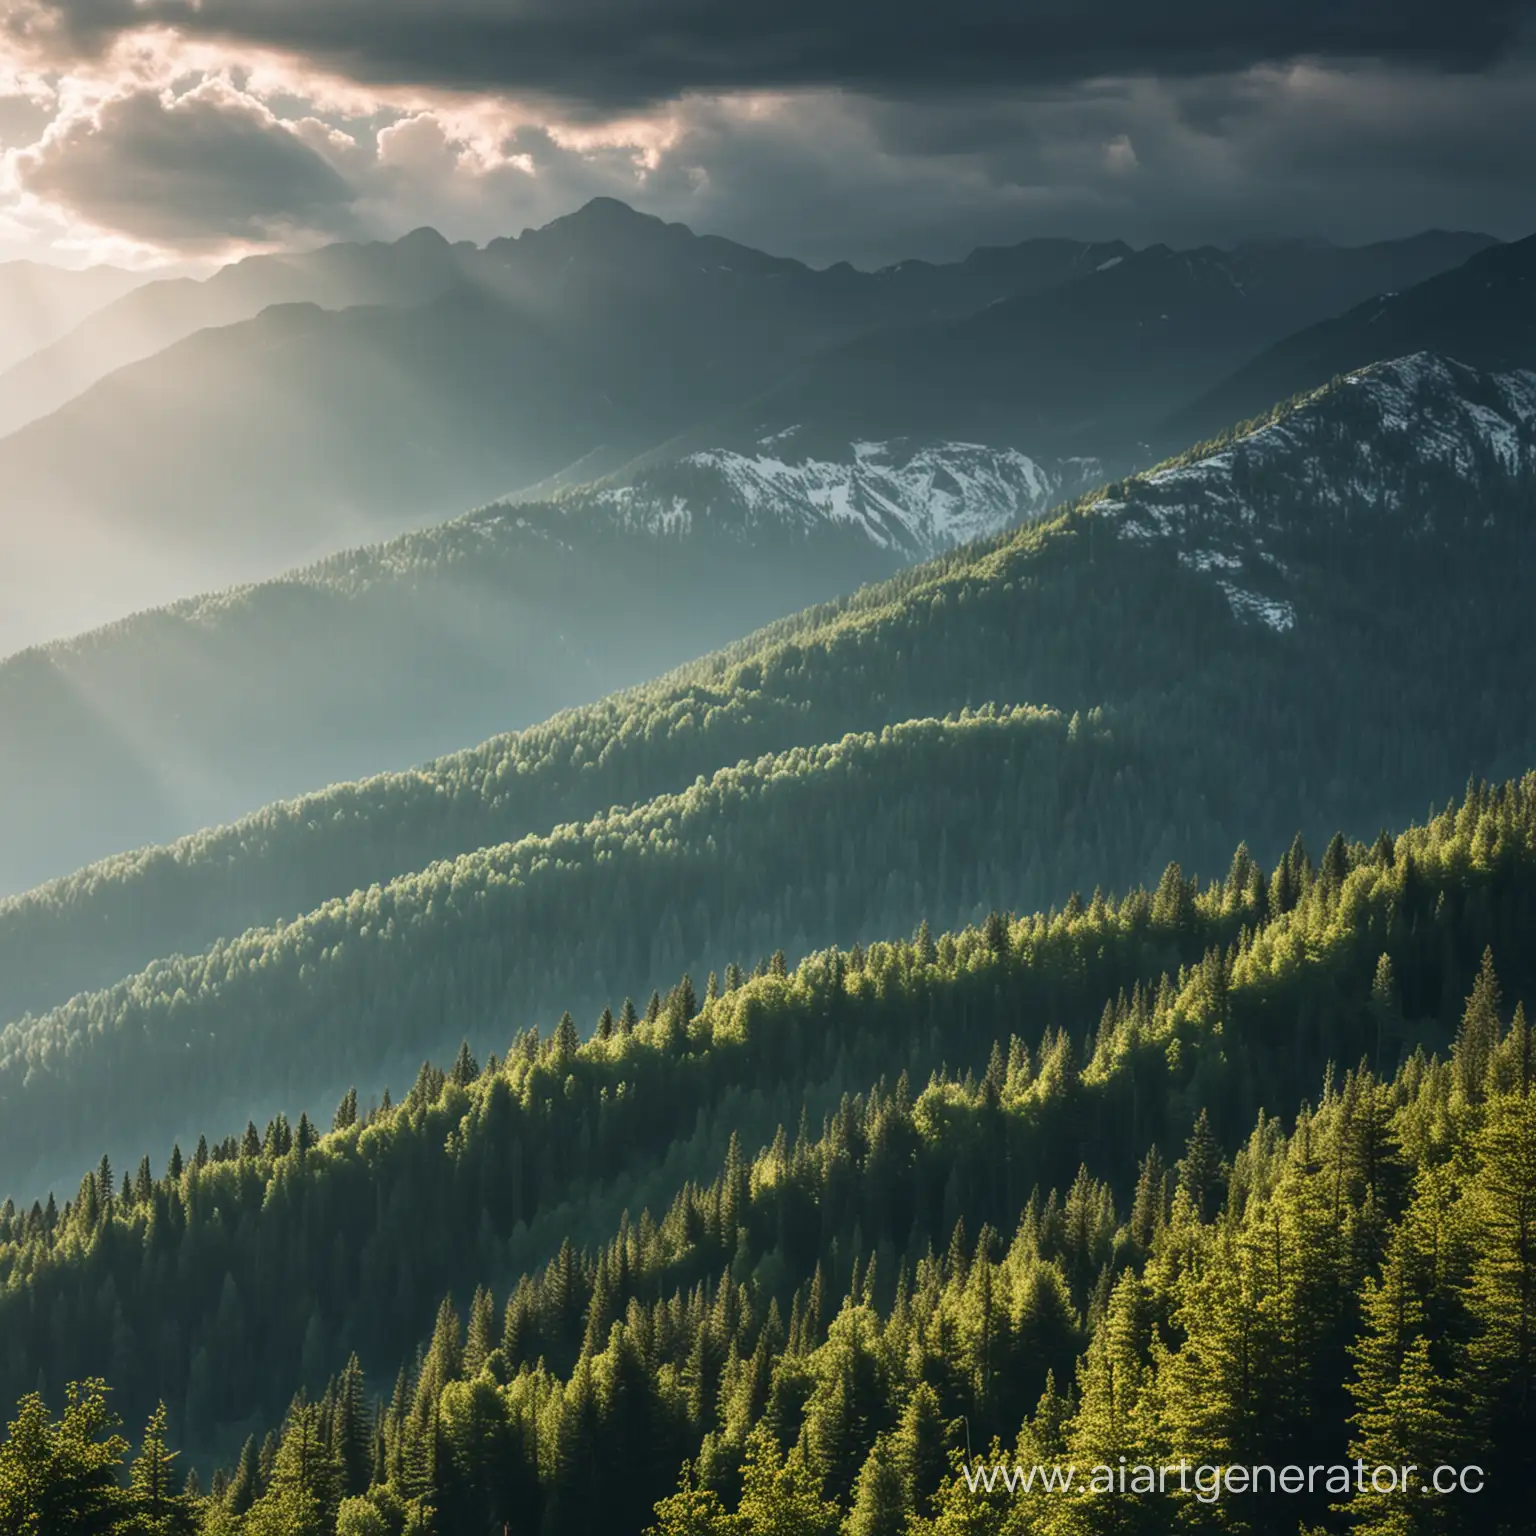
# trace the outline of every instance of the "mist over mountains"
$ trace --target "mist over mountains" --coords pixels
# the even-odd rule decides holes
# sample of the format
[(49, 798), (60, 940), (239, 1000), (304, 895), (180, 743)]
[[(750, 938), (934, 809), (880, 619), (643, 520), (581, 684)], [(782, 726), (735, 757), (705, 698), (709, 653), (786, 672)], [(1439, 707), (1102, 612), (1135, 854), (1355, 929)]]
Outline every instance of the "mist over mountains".
[[(1052, 1500), (976, 1495), (956, 1469), (970, 1437), (1024, 1463), (1263, 1457), (1487, 1468), (1478, 1529), (1520, 1536), (1536, 1434), (1529, 1301), (1536, 1292), (1536, 963), (1536, 519), (1536, 242), (1438, 230), (1365, 247), (1282, 239), (1220, 249), (1036, 239), (947, 262), (816, 269), (598, 200), (541, 228), (476, 247), (423, 228), (399, 241), (251, 258), (199, 280), (0, 271), (0, 297), (49, 294), (0, 375), (0, 1411), (0, 1529), (234, 1536), (779, 1536), (1083, 1536), (1232, 1526), (1256, 1535), (1459, 1536), (1472, 1529), (1452, 1500)], [(106, 1402), (146, 1426), (127, 1472)]]
[[(93, 313), (107, 307), (145, 279), (142, 274), (106, 265), (71, 270), (25, 260), (0, 263), (0, 370), (6, 370), (48, 349), (51, 344), (75, 331)], [(0, 430), (8, 430), (11, 424), (0, 419)]]
[(422, 532), (347, 552), (268, 582), (185, 600), (0, 662), (0, 712), (11, 727), (0, 740), (0, 890), (17, 891), (105, 856), (223, 822), (317, 786), (405, 767), (645, 681), (800, 607), (820, 603), (975, 537), (998, 533), (1096, 482), (1096, 465), (1040, 466), (1014, 451), (945, 443), (845, 444), (838, 459), (805, 458), (789, 437), (746, 457), (726, 452), (693, 455), (544, 500), (497, 504)]
[(788, 613), (1039, 513), (1146, 459), (1169, 408), (1278, 335), (1391, 282), (1410, 295), (1417, 279), (1470, 256), (1518, 268), (1522, 250), (1443, 232), (1357, 249), (1294, 241), (1187, 252), (1045, 239), (976, 251), (958, 263), (817, 270), (598, 201), (543, 228), (478, 248), (423, 229), (396, 242), (248, 259), (204, 279), (141, 283), (6, 374), (20, 403), (75, 391), (62, 406), (0, 439), (0, 537), (10, 552), (1, 633), (14, 646), (77, 613), (102, 619), (147, 602), (148, 611), (0, 662), (0, 697), (12, 726), (0, 750), (6, 826), (0, 888), (19, 890), (99, 858), (227, 821), (312, 787), (404, 767), (648, 679)]
[(344, 548), (434, 522), (541, 482), (590, 480), (670, 441), (743, 449), (770, 432), (809, 424), (843, 442), (917, 436), (1013, 447), (1038, 460), (1083, 456), (1129, 466), (1168, 400), (1193, 396), (1260, 347), (1373, 293), (1430, 275), (1488, 243), (1485, 236), (1430, 235), (1357, 250), (1301, 244), (1188, 253), (1046, 240), (979, 252), (951, 266), (906, 263), (872, 274), (837, 265), (820, 272), (597, 200), (564, 220), (475, 250), (423, 229), (390, 246), (332, 246), (308, 256), (250, 258), (199, 283), (183, 280), (139, 286), (0, 379), (0, 497), (4, 594), (0, 649), (51, 639), (210, 587), (261, 579)]

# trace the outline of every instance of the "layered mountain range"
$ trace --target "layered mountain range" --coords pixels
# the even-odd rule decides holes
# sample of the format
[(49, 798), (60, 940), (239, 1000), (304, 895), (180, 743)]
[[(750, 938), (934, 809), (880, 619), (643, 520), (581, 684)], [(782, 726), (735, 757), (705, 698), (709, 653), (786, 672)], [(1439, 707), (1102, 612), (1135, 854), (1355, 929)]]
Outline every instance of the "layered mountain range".
[[(946, 264), (818, 271), (597, 202), (566, 221), (479, 249), (435, 237), (251, 261), (209, 280), (138, 285), (0, 381), (0, 411), (54, 387), (63, 404), (0, 439), (0, 613), (31, 645), (0, 664), (0, 953), (0, 1351), (0, 1527), (250, 1536), (929, 1535), (1140, 1530), (1521, 1532), (1533, 1465), (1536, 1154), (1536, 727), (1527, 703), (1536, 656), (1536, 244), (1439, 233), (1353, 251), (1292, 241), (1215, 252), (1035, 241)], [(959, 1455), (1031, 1464), (1278, 1460), (1476, 1467), (1480, 1501), (1344, 1494), (1195, 1502), (1143, 1488), (1092, 1501), (977, 1489)], [(34, 632), (67, 575), (82, 613), (128, 614), (68, 640)], [(112, 1405), (143, 1430), (128, 1474)]]
[(77, 306), (68, 325), (58, 324), (0, 377), (0, 435), (41, 417), (118, 368), (147, 358), (202, 329), (234, 325), (275, 304), (311, 303), (329, 310), (358, 306), (407, 307), (428, 302), (458, 287), (479, 288), (546, 309), (561, 293), (578, 294), (595, 279), (602, 285), (668, 286), (682, 279), (729, 285), (768, 304), (814, 317), (829, 335), (909, 314), (964, 314), (1006, 295), (1048, 288), (1132, 253), (1125, 244), (1038, 239), (1007, 248), (979, 248), (959, 263), (908, 262), (867, 274), (844, 264), (822, 271), (635, 212), (612, 199), (598, 197), (574, 214), (483, 246), (450, 241), (426, 227), (393, 242), (338, 243), (310, 252), (253, 256), (220, 268), (204, 280), (181, 278), (146, 281), (130, 294), (131, 278), (50, 273), (49, 281), (102, 294), (88, 309)]
[[(1184, 383), (1206, 379), (1245, 347), (1383, 281), (1406, 281), (1465, 255), (1520, 271), (1527, 251), (1442, 233), (1358, 250), (1289, 243), (1184, 253), (1046, 240), (979, 251), (951, 266), (909, 262), (875, 273), (806, 267), (597, 201), (568, 219), (480, 249), (421, 231), (396, 243), (247, 260), (206, 280), (146, 283), (102, 309), (22, 368), (63, 368), (61, 391), (82, 382), (58, 360), (150, 354), (0, 443), (18, 462), (0, 497), (12, 637), (40, 629), (35, 615), (76, 611), (112, 610), (140, 591), (178, 601), (0, 663), (0, 695), (12, 727), (0, 749), (1, 889), (17, 890), (112, 853), (238, 817), (279, 796), (423, 760), (651, 677), (774, 619), (1041, 512), (1151, 453), (1134, 439)], [(465, 517), (235, 589), (186, 600), (186, 589), (443, 511), (530, 479), (524, 491)], [(95, 477), (99, 510), (82, 518), (27, 478), (41, 453), (68, 480)], [(1117, 399), (1128, 404), (1116, 428), (1056, 429)], [(1477, 291), (1452, 271), (1435, 291)], [(719, 407), (778, 376), (746, 406)], [(933, 426), (985, 428), (958, 441)], [(21, 399), (47, 393), (19, 372)], [(657, 434), (667, 440), (612, 468)]]
[[(657, 683), (411, 773), (333, 789), (167, 848), (101, 864), (0, 908), (6, 1013), (35, 1012), (0, 1036), (11, 1176), (26, 1179), (79, 1151), (57, 1106), (90, 1102), (92, 1133), (122, 1148), (185, 1130), (121, 1087), (125, 1071), (168, 1071), (215, 1125), (239, 1100), (352, 1077), (372, 1083), (460, 1033), (486, 1046), (512, 1023), (561, 1002), (595, 1007), (618, 985), (642, 992), (672, 970), (717, 968), (745, 946), (796, 948), (972, 914), (977, 899), (1024, 906), (1069, 883), (1117, 885), (1152, 874), (1176, 847), (1204, 867), (1243, 834), (1267, 857), (1299, 826), (1363, 834), (1475, 773), (1511, 772), (1536, 755), (1529, 719), (1509, 707), (1532, 660), (1520, 596), (1532, 583), (1533, 374), (1484, 374), (1428, 355), (1373, 367), (1283, 407), (1229, 441), (1081, 499), (1057, 516), (976, 544), (760, 633)], [(642, 526), (673, 517), (673, 488), (643, 484), (591, 492), (587, 508), (625, 508)], [(456, 538), (533, 521), (514, 507), (452, 525)], [(956, 722), (956, 712), (987, 704), (1010, 712), (983, 727)], [(698, 469), (743, 479), (743, 464), (720, 454)]]
[(1191, 397), (1262, 346), (1384, 288), (1421, 279), (1487, 246), (1486, 236), (1435, 234), (1360, 249), (1294, 244), (1183, 252), (1051, 240), (980, 252), (954, 265), (905, 264), (870, 274), (842, 265), (819, 271), (598, 201), (548, 226), (476, 250), (422, 230), (391, 246), (333, 246), (310, 256), (253, 258), (199, 283), (184, 280), (138, 287), (0, 379), (0, 460), (0, 649), (54, 638), (202, 588), (249, 580), (530, 487), (591, 480), (645, 453), (727, 448), (746, 454), (763, 435), (812, 424), (835, 444), (914, 436), (1011, 446), (1039, 461), (1088, 456), (1129, 466), (1169, 402)]
[(1096, 480), (1091, 464), (1038, 465), (1017, 452), (956, 443), (845, 444), (838, 459), (797, 454), (792, 434), (748, 456), (703, 452), (545, 500), (494, 505), (433, 529), (343, 554), (265, 584), (190, 599), (0, 663), (0, 708), (10, 727), (0, 741), (0, 889), (19, 890), (104, 856), (233, 819), (283, 795), (414, 763), (646, 680), (801, 606), (826, 601), (910, 563), (1035, 516)]

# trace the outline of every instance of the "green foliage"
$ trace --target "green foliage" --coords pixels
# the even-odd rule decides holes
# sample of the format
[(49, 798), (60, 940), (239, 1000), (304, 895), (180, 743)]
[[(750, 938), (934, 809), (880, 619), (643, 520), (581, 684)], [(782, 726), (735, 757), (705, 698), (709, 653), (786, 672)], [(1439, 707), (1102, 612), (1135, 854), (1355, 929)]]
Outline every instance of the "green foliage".
[[(115, 1357), (130, 1399), (145, 1389), (137, 1338), (170, 1339), (173, 1322), (222, 1362), (219, 1381), (188, 1370), (184, 1432), (271, 1408), (275, 1384), (300, 1372), (318, 1315), (381, 1358), (419, 1332), (390, 1400), (371, 1402), (355, 1357), (313, 1398), (294, 1399), (263, 1451), (249, 1442), (216, 1494), (153, 1515), (230, 1536), (474, 1530), (577, 1533), (652, 1525), (667, 1536), (746, 1536), (777, 1531), (1066, 1533), (1240, 1527), (1262, 1536), (1335, 1521), (1370, 1532), (1455, 1531), (1465, 1507), (1372, 1494), (1210, 1505), (1163, 1489), (1094, 1500), (972, 1493), (953, 1465), (964, 1444), (1021, 1462), (1455, 1462), (1475, 1448), (1490, 1477), (1479, 1529), (1514, 1531), (1529, 1458), (1536, 1137), (1525, 1015), (1496, 1001), (1536, 986), (1527, 934), (1536, 877), (1536, 780), (1485, 790), (1383, 848), (1345, 847), (1338, 879), (1313, 878), (1303, 855), (1286, 854), (1287, 902), (1239, 856), (1231, 879), (1201, 891), (1171, 875), (1152, 893), (905, 943), (822, 953), (781, 977), (770, 969), (699, 1004), (681, 983), (648, 1021), (580, 1043), (524, 1036), (500, 1063), (423, 1070), (410, 1096), (308, 1145), (276, 1124), (160, 1180), (95, 1169), (63, 1211), (2, 1217), (0, 1341), (12, 1352), (30, 1336), (10, 1318), (48, 1316), (74, 1352), (22, 1357), (19, 1374)], [(766, 1132), (755, 1156), (729, 1137), (712, 1178), (686, 1180), (660, 1214), (629, 1215), (595, 1248), (569, 1244), (494, 1298), (479, 1280), (465, 1315), (434, 1286), (507, 1269), (517, 1143), (650, 1155), (728, 1084), (917, 1066), (931, 1030), (952, 1062), (838, 1098), (817, 1135)], [(0, 1455), (4, 1507), (158, 1511), (170, 1485), (165, 1414), (155, 1411), (125, 1487), (123, 1443), (94, 1383), (54, 1426), (40, 1398), (26, 1398)], [(1034, 1045), (998, 1038), (1022, 1007), (1049, 1021)], [(1328, 1067), (1381, 1051), (1392, 1073)], [(254, 1357), (271, 1364), (270, 1386), (237, 1370)], [(1463, 995), (1459, 1026), (1440, 1017), (1446, 992)]]
[[(534, 1016), (589, 1018), (616, 996), (781, 946), (792, 960), (820, 944), (979, 919), (993, 906), (1035, 907), (1071, 888), (1153, 881), (1177, 851), (1185, 869), (1217, 870), (1240, 834), (1269, 863), (1296, 831), (1369, 835), (1459, 787), (1468, 770), (1514, 772), (1536, 757), (1529, 713), (1510, 709), (1532, 670), (1523, 574), (1529, 567), (1528, 472), (1482, 453), (1466, 472), (1416, 454), (1412, 433), (1388, 432), (1363, 391), (1341, 385), (1275, 418), (1261, 452), (1252, 433), (1198, 464), (1206, 489), (1141, 477), (1102, 499), (797, 616), (650, 685), (407, 773), (337, 787), (177, 844), (105, 861), (0, 909), (0, 1091), (17, 1140), (2, 1150), (12, 1189), (42, 1183), (94, 1155), (45, 1102), (65, 1093), (115, 1145), (164, 1144), (195, 1086), (207, 1124), (247, 1093), (286, 1097), (292, 1019), (327, 1092), (379, 1080), (468, 1036), (483, 1051)], [(923, 723), (993, 707), (1000, 721), (1027, 700), (1065, 724), (1066, 743), (1008, 760), (1010, 732), (966, 738), (967, 783)], [(1234, 540), (1256, 586), (1283, 592), (1301, 619), (1285, 633), (1241, 618), (1202, 564)], [(1340, 843), (1317, 870), (1288, 864), (1272, 892), (1282, 907), (1310, 880), (1338, 880)], [(120, 1040), (145, 1022), (154, 1047), (131, 1094)], [(1229, 500), (1240, 492), (1254, 522), (1235, 526)], [(1326, 528), (1312, 513), (1326, 483)]]
[(53, 1422), (42, 1398), (34, 1393), (23, 1399), (0, 1447), (0, 1530), (20, 1536), (92, 1536), (96, 1533), (137, 1531), (135, 1501), (124, 1497), (116, 1477), (128, 1444), (116, 1431), (118, 1421), (107, 1406), (105, 1384), (98, 1379), (68, 1386), (62, 1418)]

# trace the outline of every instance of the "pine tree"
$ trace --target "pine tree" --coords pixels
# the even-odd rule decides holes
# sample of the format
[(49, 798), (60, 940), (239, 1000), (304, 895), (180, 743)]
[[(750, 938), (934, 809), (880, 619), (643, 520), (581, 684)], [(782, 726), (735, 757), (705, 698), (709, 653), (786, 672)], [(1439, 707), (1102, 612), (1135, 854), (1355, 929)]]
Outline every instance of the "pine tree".
[(567, 1071), (575, 1057), (580, 1044), (579, 1036), (574, 1019), (569, 1011), (565, 1011), (558, 1022), (553, 1038), (553, 1054), (556, 1067), (562, 1071)]
[(1504, 1487), (1525, 1486), (1525, 1480), (1536, 1476), (1536, 1095), (1523, 1094), (1493, 1099), (1486, 1122), (1473, 1139), (1480, 1165), (1465, 1195), (1471, 1228), (1478, 1237), (1465, 1302), (1478, 1330), (1470, 1344), (1476, 1419), (1488, 1440), (1510, 1447), (1509, 1464), (1499, 1470)]
[(350, 1087), (338, 1105), (334, 1115), (332, 1127), (333, 1131), (343, 1131), (358, 1123), (358, 1103), (356, 1087)]
[(877, 1437), (860, 1471), (854, 1493), (852, 1509), (843, 1526), (844, 1536), (903, 1536), (909, 1511), (906, 1487), (899, 1462), (888, 1436), (882, 1435)]
[(1148, 1252), (1156, 1235), (1167, 1218), (1168, 1178), (1161, 1154), (1154, 1144), (1144, 1159), (1139, 1170), (1130, 1219), (1130, 1238), (1143, 1253)]
[(914, 946), (919, 960), (922, 964), (931, 966), (936, 963), (938, 956), (937, 946), (933, 938), (926, 916), (920, 922), (914, 936)]
[(1501, 1032), (1499, 1014), (1500, 990), (1490, 949), (1485, 949), (1479, 973), (1466, 1004), (1453, 1052), (1456, 1081), (1464, 1101), (1477, 1104), (1482, 1099), (1489, 1066)]
[(136, 1528), (145, 1536), (188, 1536), (196, 1529), (197, 1521), (192, 1501), (176, 1491), (175, 1454), (166, 1445), (167, 1415), (163, 1404), (158, 1406), (146, 1427), (139, 1454), (132, 1463), (129, 1496)]
[(1373, 1070), (1379, 1077), (1383, 1064), (1383, 1051), (1387, 1041), (1395, 1036), (1400, 1025), (1400, 1013), (1395, 974), (1390, 956), (1383, 951), (1378, 960), (1372, 985), (1370, 1007), (1375, 1039)]
[(358, 1357), (353, 1353), (336, 1384), (336, 1409), (331, 1440), (340, 1467), (341, 1489), (344, 1496), (356, 1496), (366, 1491), (371, 1481), (374, 1444), (374, 1427), (367, 1399), (365, 1379)]
[(463, 1087), (467, 1086), (479, 1076), (479, 1066), (469, 1048), (467, 1040), (463, 1039), (448, 1078), (457, 1085)]
[(1412, 1340), (1403, 1356), (1397, 1378), (1377, 1401), (1364, 1408), (1356, 1420), (1359, 1433), (1349, 1452), (1368, 1467), (1418, 1467), (1421, 1481), (1383, 1489), (1367, 1481), (1348, 1503), (1336, 1506), (1348, 1512), (1354, 1530), (1364, 1536), (1435, 1536), (1447, 1529), (1447, 1513), (1433, 1497), (1426, 1499), (1424, 1486), (1435, 1467), (1462, 1465), (1468, 1449), (1451, 1389), (1432, 1365), (1429, 1340), (1421, 1335)]
[(462, 1369), (465, 1376), (471, 1378), (479, 1374), (497, 1343), (497, 1324), (494, 1300), (488, 1288), (481, 1286), (476, 1290), (470, 1309)]
[[(1149, 1451), (1152, 1429), (1147, 1403), (1148, 1353), (1151, 1330), (1148, 1301), (1142, 1281), (1129, 1272), (1115, 1285), (1104, 1320), (1096, 1331), (1079, 1368), (1079, 1403), (1067, 1432), (1068, 1460), (1083, 1468), (1119, 1468), (1123, 1461), (1133, 1463), (1153, 1460)], [(1161, 1498), (1116, 1490), (1113, 1498), (1090, 1500), (1081, 1514), (1080, 1530), (1099, 1532), (1161, 1532), (1168, 1529), (1170, 1510)]]
[(698, 1012), (697, 997), (691, 977), (685, 973), (678, 984), (675, 993), (675, 1013), (681, 1028), (686, 1029)]
[(233, 1475), (229, 1483), (225, 1501), (232, 1514), (242, 1515), (253, 1505), (262, 1491), (259, 1464), (258, 1450), (254, 1436), (249, 1436), (245, 1441)]
[(253, 1536), (327, 1536), (340, 1496), (340, 1470), (320, 1431), (320, 1416), (316, 1406), (299, 1401), (291, 1409), (273, 1463), (270, 1485), (246, 1516), (246, 1530)]
[(891, 1442), (891, 1453), (903, 1481), (903, 1499), (905, 1507), (926, 1518), (931, 1511), (932, 1499), (947, 1469), (949, 1448), (952, 1442), (950, 1427), (944, 1420), (938, 1396), (929, 1382), (920, 1382), (909, 1395)]
[(1349, 871), (1349, 850), (1342, 833), (1336, 831), (1325, 850), (1319, 872), (1319, 881), (1330, 894), (1338, 894)]
[(1204, 1220), (1210, 1202), (1219, 1189), (1223, 1176), (1222, 1161), (1219, 1146), (1211, 1129), (1207, 1111), (1202, 1107), (1186, 1146), (1185, 1155), (1177, 1165), (1179, 1189), (1187, 1196), (1197, 1217)]

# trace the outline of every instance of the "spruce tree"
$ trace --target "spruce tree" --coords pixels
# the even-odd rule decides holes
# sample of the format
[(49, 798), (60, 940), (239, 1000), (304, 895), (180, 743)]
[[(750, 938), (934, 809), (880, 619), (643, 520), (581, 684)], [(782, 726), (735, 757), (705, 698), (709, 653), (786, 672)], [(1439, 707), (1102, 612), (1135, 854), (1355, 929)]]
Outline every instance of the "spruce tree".
[(849, 1515), (842, 1528), (845, 1536), (904, 1536), (909, 1510), (906, 1487), (899, 1462), (888, 1436), (882, 1435), (877, 1437), (860, 1470)]
[(1501, 1033), (1499, 1014), (1500, 992), (1491, 949), (1485, 949), (1478, 975), (1466, 1003), (1452, 1055), (1457, 1085), (1465, 1102), (1474, 1103), (1482, 1100), (1488, 1069)]
[(145, 1536), (190, 1536), (198, 1524), (191, 1500), (176, 1491), (175, 1453), (166, 1444), (167, 1414), (163, 1404), (158, 1406), (147, 1424), (139, 1453), (132, 1463), (128, 1498), (136, 1528)]

